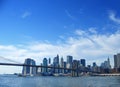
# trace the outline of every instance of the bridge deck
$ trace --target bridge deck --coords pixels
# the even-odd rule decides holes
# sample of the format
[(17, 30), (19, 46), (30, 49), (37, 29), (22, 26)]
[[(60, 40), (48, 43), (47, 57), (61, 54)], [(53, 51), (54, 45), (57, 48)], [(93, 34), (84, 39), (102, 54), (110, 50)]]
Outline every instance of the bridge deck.
[(37, 67), (49, 68), (62, 69), (71, 70), (75, 70), (77, 69), (68, 68), (56, 67), (51, 66), (47, 66), (35, 65), (31, 65), (23, 64), (19, 64), (7, 63), (0, 63), (0, 65), (11, 66), (24, 66), (35, 67), (39, 68)]

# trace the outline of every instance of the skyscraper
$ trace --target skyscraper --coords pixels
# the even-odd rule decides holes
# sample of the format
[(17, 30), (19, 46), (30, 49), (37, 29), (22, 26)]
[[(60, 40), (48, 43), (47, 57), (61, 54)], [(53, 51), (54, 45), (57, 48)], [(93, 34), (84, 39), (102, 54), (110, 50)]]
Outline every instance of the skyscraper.
[(102, 64), (101, 62), (101, 68), (104, 69), (111, 69), (110, 61), (109, 56), (106, 62), (105, 60)]
[(96, 67), (97, 66), (96, 62), (93, 62), (93, 67)]
[(110, 69), (111, 68), (110, 61), (109, 56), (107, 61), (108, 63), (108, 68)]
[[(67, 57), (67, 63), (66, 67), (68, 68), (72, 68), (73, 57), (69, 55)], [(69, 74), (70, 72), (71, 74), (71, 70), (67, 70)]]
[[(59, 67), (60, 66), (59, 63), (59, 56), (58, 54), (55, 58), (54, 56), (53, 65), (55, 67)], [(54, 73), (59, 73), (59, 69), (54, 69)]]
[(51, 62), (51, 58), (49, 58), (49, 62), (48, 62), (50, 66)]
[(81, 59), (80, 62), (82, 65), (83, 66), (85, 67), (86, 66), (86, 62), (85, 59)]
[(117, 67), (120, 68), (120, 53), (118, 53), (117, 56)]
[(73, 58), (72, 56), (68, 55), (67, 58), (67, 63), (72, 64)]
[[(63, 62), (63, 65), (65, 69), (66, 67), (66, 62)], [(67, 71), (68, 70), (64, 69), (64, 73), (67, 73)]]
[[(35, 75), (36, 73), (36, 67), (24, 66), (23, 67), (22, 74), (25, 75)], [(29, 58), (25, 59), (25, 60), (24, 64), (29, 65), (36, 65), (35, 61), (32, 59)]]
[(59, 55), (56, 55), (58, 56), (54, 57), (53, 63), (59, 65)]
[(43, 67), (42, 71), (43, 73), (47, 73), (48, 72), (48, 68), (45, 68), (49, 65), (48, 64), (47, 58), (44, 58), (43, 61), (43, 66), (46, 66), (44, 67)]
[(120, 68), (120, 53), (116, 54), (118, 55), (114, 55), (114, 67), (116, 68)]
[(117, 55), (114, 55), (114, 68), (117, 68)]
[[(60, 67), (63, 68), (64, 68), (64, 61), (62, 56), (60, 63)], [(60, 69), (60, 73), (63, 73), (65, 71), (62, 69)]]
[(64, 63), (63, 57), (62, 56), (60, 63), (60, 67), (63, 67), (63, 63)]

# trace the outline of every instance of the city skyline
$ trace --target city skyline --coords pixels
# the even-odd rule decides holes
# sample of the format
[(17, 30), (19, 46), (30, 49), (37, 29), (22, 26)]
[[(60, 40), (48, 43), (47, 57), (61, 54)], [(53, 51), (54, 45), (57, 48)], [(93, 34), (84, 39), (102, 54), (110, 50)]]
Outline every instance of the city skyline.
[[(30, 67), (29, 65), (37, 66), (36, 63), (36, 61), (30, 58), (25, 59), (25, 60), (24, 64), (28, 66), (23, 66), (22, 73), (20, 73), (20, 75), (25, 76), (37, 76), (35, 75), (40, 76), (54, 76), (58, 75), (65, 76), (76, 76), (89, 74), (90, 75), (96, 73), (111, 73), (120, 72), (120, 66), (118, 67), (114, 66), (116, 67), (111, 68), (110, 61), (109, 57), (107, 60), (106, 60), (102, 62), (100, 66), (96, 64), (98, 63), (94, 62), (92, 63), (94, 64), (90, 65), (86, 64), (87, 61), (85, 59), (81, 59), (77, 60), (72, 57), (74, 56), (68, 55), (67, 54), (66, 60), (63, 60), (63, 57), (60, 57), (57, 53), (57, 56), (53, 58), (53, 62), (49, 62), (51, 61), (51, 58), (43, 58), (43, 62), (38, 65), (38, 66), (40, 65), (41, 67)], [(115, 66), (117, 64), (118, 66), (118, 63), (114, 63)], [(64, 68), (65, 69), (60, 69), (60, 68)], [(75, 69), (76, 69), (76, 71), (72, 70)], [(119, 56), (118, 59), (120, 58)], [(47, 68), (50, 67), (52, 68)], [(117, 62), (119, 62), (118, 60)], [(71, 70), (68, 70), (69, 69)]]
[[(0, 56), (3, 57), (8, 58), (15, 61), (21, 62), (23, 63), (26, 58), (34, 58), (34, 60), (42, 62), (42, 58), (46, 57), (54, 58), (55, 55), (58, 54), (66, 58), (66, 55), (71, 55), (76, 59), (85, 59), (88, 61), (87, 64), (91, 64), (95, 61), (98, 65), (109, 57), (111, 62), (111, 65), (113, 68), (114, 64), (114, 60), (113, 55), (117, 53), (120, 53), (120, 44), (119, 46), (120, 38), (120, 27), (119, 29), (120, 23), (120, 16), (119, 5), (120, 1), (118, 0), (91, 0), (93, 1), (85, 0), (10, 0), (12, 1), (6, 0), (0, 0), (0, 52)], [(8, 68), (6, 69), (2, 66), (0, 66), (1, 71), (0, 72), (1, 73), (6, 73)], [(19, 71), (21, 71), (19, 69), (14, 67), (14, 69), (8, 71), (12, 72)], [(0, 62), (5, 62), (1, 58)]]
[[(36, 61), (32, 58), (29, 58), (25, 59), (24, 63), (21, 63), (13, 60), (9, 60), (9, 59), (3, 57), (3, 59), (1, 56), (1, 60), (2, 59), (9, 61), (8, 63), (0, 63), (4, 66), (5, 65), (9, 65), (9, 64), (11, 65), (7, 67), (14, 66), (16, 66), (16, 68), (19, 64), (19, 66), (23, 66), (22, 71), (22, 75), (30, 75), (30, 76), (32, 75), (41, 74), (41, 73), (40, 72), (47, 72), (45, 73), (51, 72), (51, 74), (52, 75), (53, 75), (52, 73), (59, 73), (62, 71), (59, 69), (58, 70), (53, 72), (53, 71), (47, 71), (52, 69), (52, 68), (47, 70), (47, 68), (38, 67), (42, 69), (38, 70), (38, 69), (34, 67), (30, 67), (29, 65), (41, 66), (45, 67), (43, 66), (50, 67), (48, 66), (53, 67), (72, 69), (75, 69), (72, 67), (78, 67), (78, 69), (82, 69), (83, 71), (87, 69), (89, 73), (90, 72), (93, 71), (91, 72), (104, 73), (119, 73), (120, 71), (120, 53), (118, 53), (112, 56), (114, 56), (114, 67), (111, 67), (111, 65), (109, 57), (108, 56), (107, 60), (102, 61), (100, 65), (98, 65), (95, 61), (91, 64), (87, 64), (87, 63), (86, 59), (76, 59), (78, 60), (74, 59), (74, 57), (70, 55), (68, 55), (66, 56), (66, 60), (64, 60), (64, 58), (59, 56), (58, 53), (56, 57), (52, 58), (53, 61), (51, 63), (51, 58), (49, 57), (50, 58), (45, 58), (44, 56), (43, 61), (43, 62)], [(68, 72), (64, 71), (65, 74), (70, 73), (72, 72), (68, 70), (66, 71)], [(17, 71), (13, 73), (20, 73), (21, 76), (21, 73)], [(36, 62), (39, 62), (39, 64), (36, 64)], [(28, 66), (24, 66), (24, 64), (26, 65)], [(13, 63), (10, 63), (11, 62)], [(39, 71), (41, 71), (39, 72), (38, 71)], [(63, 74), (63, 71), (62, 72)]]

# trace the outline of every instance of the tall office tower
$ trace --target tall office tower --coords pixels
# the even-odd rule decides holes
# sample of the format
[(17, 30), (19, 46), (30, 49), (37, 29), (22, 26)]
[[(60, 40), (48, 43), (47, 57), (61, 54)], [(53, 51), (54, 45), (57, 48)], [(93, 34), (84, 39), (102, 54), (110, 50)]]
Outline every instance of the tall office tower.
[(77, 69), (79, 64), (79, 61), (75, 60), (73, 60), (73, 64), (72, 65), (73, 69)]
[[(55, 67), (59, 67), (59, 56), (58, 54), (55, 58), (54, 56), (53, 65)], [(59, 69), (54, 69), (54, 73), (59, 73)]]
[(63, 57), (62, 56), (60, 63), (60, 67), (63, 67), (63, 63), (64, 63)]
[[(63, 64), (64, 68), (67, 68), (66, 67), (67, 63), (65, 62), (63, 62)], [(64, 73), (67, 73), (67, 70), (65, 69), (64, 70)]]
[(54, 63), (58, 64), (59, 66), (59, 55), (57, 55), (54, 59)]
[(109, 57), (108, 58), (106, 62), (105, 60), (102, 64), (101, 62), (101, 68), (107, 69), (111, 69), (111, 67)]
[(88, 71), (91, 71), (92, 69), (91, 65), (87, 65)]
[[(22, 74), (25, 75), (35, 75), (36, 73), (36, 67), (24, 66), (23, 67)], [(35, 61), (32, 59), (29, 58), (25, 59), (25, 60), (24, 64), (29, 65), (36, 65)]]
[(118, 53), (117, 56), (117, 67), (120, 68), (120, 53)]
[(48, 63), (50, 66), (51, 62), (51, 58), (49, 58), (49, 61)]
[(53, 63), (55, 65), (59, 65), (59, 57), (58, 54), (55, 58), (54, 56)]
[(93, 62), (93, 67), (96, 67), (97, 66), (96, 62)]
[(73, 57), (69, 55), (67, 57), (67, 63), (72, 64), (73, 60)]
[(117, 55), (114, 55), (114, 68), (117, 68)]
[(114, 67), (116, 68), (120, 68), (120, 53), (116, 54), (118, 55), (114, 55)]
[(48, 68), (45, 68), (49, 65), (48, 64), (47, 58), (44, 58), (43, 61), (43, 66), (46, 66), (42, 68), (42, 72), (45, 73), (49, 72), (48, 71)]
[(105, 68), (109, 68), (109, 66), (108, 61), (104, 61)]
[(108, 68), (111, 69), (110, 61), (109, 56), (107, 61), (108, 63)]
[(81, 59), (80, 61), (83, 67), (84, 66), (85, 67), (86, 66), (86, 62), (85, 59)]
[[(66, 67), (68, 68), (72, 68), (73, 57), (69, 55), (67, 57), (67, 63)], [(71, 70), (67, 70), (69, 74), (70, 72), (71, 74)]]
[[(51, 58), (49, 58), (48, 61), (48, 66), (51, 66)], [(47, 71), (50, 72), (51, 72), (52, 69), (50, 68), (49, 67)]]
[[(63, 68), (64, 68), (64, 61), (62, 56), (60, 63), (60, 67)], [(64, 69), (60, 69), (60, 73), (63, 73), (64, 71)]]

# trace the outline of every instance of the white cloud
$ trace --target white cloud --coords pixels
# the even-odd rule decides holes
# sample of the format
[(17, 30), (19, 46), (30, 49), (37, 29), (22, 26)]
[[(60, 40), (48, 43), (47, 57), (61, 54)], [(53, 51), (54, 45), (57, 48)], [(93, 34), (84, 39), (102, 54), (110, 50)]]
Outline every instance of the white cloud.
[(94, 27), (92, 27), (87, 30), (93, 34), (97, 34), (96, 28)]
[(84, 36), (88, 36), (89, 33), (90, 35), (93, 34), (97, 34), (96, 28), (95, 27), (92, 27), (88, 28), (88, 30), (78, 29), (75, 31), (76, 36), (77, 35)]
[(111, 11), (109, 14), (109, 18), (113, 21), (119, 24), (120, 24), (120, 18), (116, 17), (116, 14), (115, 13)]
[(81, 29), (77, 29), (75, 32), (75, 34), (82, 36), (83, 35), (87, 34), (87, 32), (85, 32), (85, 31)]
[[(113, 65), (113, 55), (119, 52), (120, 52), (120, 44), (119, 46), (120, 38), (120, 33), (118, 32), (109, 35), (105, 35), (97, 34), (96, 30), (94, 34), (90, 34), (92, 30), (94, 31), (94, 29), (91, 29), (90, 29), (87, 31), (77, 29), (74, 33), (78, 35), (75, 37), (68, 37), (63, 43), (57, 44), (53, 44), (45, 42), (31, 42), (30, 44), (17, 46), (13, 45), (7, 45), (9, 46), (4, 45), (0, 45), (0, 56), (2, 56), (6, 58), (8, 58), (15, 61), (21, 62), (23, 63), (25, 59), (26, 58), (30, 57), (36, 60), (38, 65), (39, 63), (43, 61), (41, 60), (45, 57), (49, 58), (50, 56), (53, 60), (53, 56), (54, 57), (58, 54), (62, 57), (63, 55), (64, 59), (65, 61), (67, 55), (72, 55), (74, 58), (80, 60), (78, 59), (85, 58), (87, 62), (87, 63), (92, 64), (92, 62), (96, 61), (97, 63), (98, 64), (99, 64), (105, 60), (106, 60), (108, 56), (109, 56), (112, 62), (112, 67)], [(0, 59), (2, 62), (3, 60)]]
[(23, 19), (31, 15), (31, 12), (25, 11), (21, 16)]

